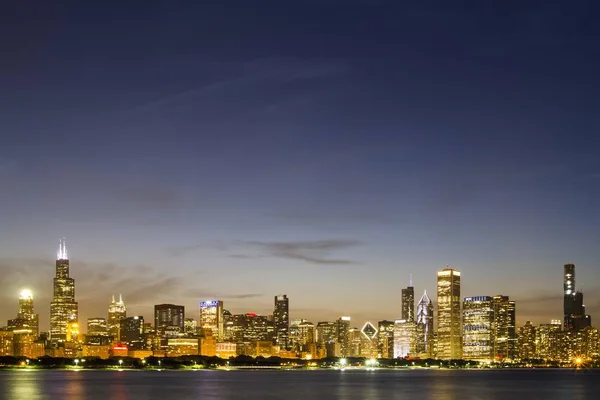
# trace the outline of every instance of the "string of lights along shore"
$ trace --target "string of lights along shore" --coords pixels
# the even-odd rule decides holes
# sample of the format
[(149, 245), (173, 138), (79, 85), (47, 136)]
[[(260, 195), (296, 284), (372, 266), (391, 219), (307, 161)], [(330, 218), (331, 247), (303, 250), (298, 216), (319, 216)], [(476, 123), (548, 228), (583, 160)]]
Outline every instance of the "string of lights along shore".
[(45, 356), (73, 358), (90, 357), (106, 358), (124, 356), (143, 359), (149, 357), (178, 357), (188, 355), (215, 356), (226, 359), (237, 356), (321, 359), (332, 357), (351, 358), (469, 360), (488, 363), (513, 363), (533, 360), (563, 363), (599, 357), (599, 335), (585, 311), (582, 292), (577, 290), (575, 264), (565, 264), (563, 274), (564, 300), (563, 319), (536, 326), (528, 321), (521, 327), (515, 326), (517, 306), (507, 295), (480, 294), (461, 298), (461, 272), (448, 266), (437, 272), (437, 308), (426, 292), (421, 295), (415, 307), (415, 289), (411, 278), (408, 287), (402, 289), (398, 301), (398, 313), (401, 318), (358, 324), (349, 316), (341, 316), (334, 321), (318, 321), (314, 323), (294, 315), (287, 294), (274, 295), (273, 315), (258, 315), (253, 313), (231, 314), (220, 299), (200, 301), (198, 309), (188, 310), (180, 304), (155, 304), (153, 317), (127, 315), (126, 293), (113, 296), (108, 306), (107, 315), (87, 319), (87, 334), (80, 333), (79, 305), (76, 300), (75, 281), (71, 276), (66, 241), (61, 238), (55, 264), (56, 275), (53, 281), (53, 298), (50, 304), (50, 325), (48, 331), (40, 331), (38, 314), (34, 310), (34, 293), (24, 288), (19, 295), (17, 316), (0, 329), (0, 356), (18, 356), (30, 358)]

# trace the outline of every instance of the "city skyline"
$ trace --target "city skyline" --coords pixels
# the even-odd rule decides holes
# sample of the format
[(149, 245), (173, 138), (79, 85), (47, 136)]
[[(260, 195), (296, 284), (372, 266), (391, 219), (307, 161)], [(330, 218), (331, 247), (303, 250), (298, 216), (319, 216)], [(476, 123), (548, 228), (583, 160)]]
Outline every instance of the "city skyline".
[[(390, 0), (331, 0), (273, 1), (222, 0), (178, 7), (169, 2), (73, 4), (63, 9), (49, 2), (33, 7), (18, 1), (1, 17), (0, 31), (9, 41), (3, 48), (0, 106), (0, 186), (2, 190), (0, 213), (0, 318), (14, 318), (19, 290), (30, 287), (40, 305), (51, 302), (56, 237), (69, 238), (70, 276), (76, 280), (80, 319), (103, 315), (112, 295), (122, 293), (130, 314), (143, 315), (150, 321), (155, 304), (178, 304), (195, 311), (199, 301), (219, 299), (232, 311), (269, 312), (275, 294), (286, 293), (291, 300), (290, 318), (331, 321), (348, 315), (358, 322), (400, 318), (401, 289), (413, 274), (415, 293), (436, 293), (435, 273), (448, 265), (462, 271), (461, 293), (466, 296), (507, 295), (518, 304), (518, 322), (542, 323), (565, 316), (560, 270), (565, 263), (576, 264), (587, 315), (600, 315), (600, 288), (596, 278), (600, 262), (600, 181), (598, 97), (600, 57), (596, 51), (600, 31), (590, 4), (478, 2), (462, 9), (442, 0), (415, 4)], [(48, 307), (38, 307), (41, 326), (48, 326)]]
[[(398, 293), (400, 301), (398, 305), (397, 317), (390, 317), (389, 315), (384, 318), (374, 317), (370, 317), (363, 320), (352, 318), (352, 313), (347, 312), (346, 315), (350, 315), (352, 319), (349, 327), (356, 328), (364, 323), (370, 323), (388, 319), (397, 320), (404, 320), (409, 316), (408, 322), (416, 322), (415, 317), (415, 312), (418, 311), (415, 307), (415, 299), (412, 274), (410, 274), (409, 287), (398, 289)], [(146, 314), (156, 319), (156, 311), (157, 307), (174, 307), (186, 307), (187, 311), (184, 317), (194, 319), (201, 325), (204, 318), (202, 311), (211, 307), (218, 307), (219, 310), (227, 310), (233, 313), (255, 313), (265, 315), (274, 315), (273, 308), (258, 312), (250, 306), (243, 309), (230, 309), (225, 306), (223, 300), (217, 299), (210, 300), (206, 299), (197, 299), (195, 306), (175, 306), (171, 304), (156, 304), (152, 305), (152, 312)], [(96, 315), (80, 316), (75, 315), (75, 320), (78, 320), (81, 331), (84, 333), (86, 324), (81, 323), (89, 318), (106, 318), (106, 310), (108, 309), (108, 316), (107, 321), (110, 329), (111, 324), (111, 313), (122, 316), (125, 312), (125, 304), (122, 293), (119, 293), (119, 301), (115, 301), (115, 297), (112, 293), (112, 300), (104, 309), (104, 315), (102, 312)], [(61, 238), (56, 258), (56, 272), (65, 276), (70, 284), (69, 293), (75, 290), (74, 283), (69, 276), (70, 261), (67, 252), (66, 240)], [(287, 295), (275, 295), (275, 309), (277, 309), (279, 303), (284, 302), (286, 311), (282, 311), (288, 321), (286, 324), (289, 325), (289, 321), (299, 318), (304, 318), (315, 323), (320, 322), (331, 321), (341, 317), (339, 316), (331, 316), (328, 318), (321, 318), (317, 319), (304, 316), (296, 315), (293, 307), (289, 309), (289, 300)], [(562, 275), (563, 281), (563, 294), (564, 299), (563, 310), (566, 319), (566, 298), (571, 295), (575, 298), (576, 291), (572, 290), (575, 280), (575, 264), (564, 264), (564, 270)], [(457, 316), (462, 320), (462, 313), (460, 310), (464, 301), (473, 298), (478, 298), (478, 296), (464, 296), (460, 294), (462, 289), (461, 277), (462, 273), (453, 269), (452, 270), (447, 264), (444, 268), (436, 272), (437, 277), (438, 297), (440, 294), (440, 277), (449, 274), (450, 277), (457, 273), (458, 279), (458, 299), (459, 307)], [(27, 296), (33, 300), (34, 293), (29, 287), (20, 289), (20, 298)], [(210, 329), (216, 332), (222, 332), (222, 323), (215, 319), (213, 328), (211, 325)], [(519, 318), (520, 313), (517, 311), (516, 325), (519, 326), (532, 319), (527, 319)], [(437, 297), (432, 300), (435, 311), (439, 317), (438, 299)], [(144, 313), (137, 313), (130, 309), (129, 316), (138, 315), (144, 317)], [(60, 295), (65, 291), (61, 288), (57, 289), (56, 277), (55, 280), (55, 289)], [(580, 307), (582, 307), (583, 292), (577, 291), (580, 296), (579, 299)], [(540, 324), (549, 323), (550, 320), (537, 321), (533, 319), (533, 322)], [(492, 298), (503, 298), (503, 296), (494, 294), (490, 298), (490, 302)], [(69, 319), (66, 319), (61, 323), (66, 327)], [(112, 323), (114, 326), (121, 317), (117, 317)], [(43, 311), (39, 312), (39, 307), (35, 311), (43, 316)], [(43, 318), (40, 318), (40, 327), (44, 322)], [(76, 308), (78, 305), (77, 298), (74, 298)], [(435, 325), (437, 328), (438, 318), (435, 318)], [(209, 328), (205, 321), (203, 328)], [(427, 298), (426, 289), (423, 298)], [(507, 302), (510, 296), (505, 296)], [(221, 336), (221, 333), (217, 333), (216, 336)], [(513, 314), (514, 312), (514, 299), (513, 302)], [(69, 297), (69, 301), (72, 301), (72, 297)], [(179, 322), (183, 325), (183, 319)], [(373, 307), (374, 311), (378, 307)], [(218, 318), (216, 316), (208, 318)], [(153, 318), (145, 317), (151, 320)], [(52, 330), (48, 329), (49, 333)], [(372, 314), (378, 314), (373, 312)]]

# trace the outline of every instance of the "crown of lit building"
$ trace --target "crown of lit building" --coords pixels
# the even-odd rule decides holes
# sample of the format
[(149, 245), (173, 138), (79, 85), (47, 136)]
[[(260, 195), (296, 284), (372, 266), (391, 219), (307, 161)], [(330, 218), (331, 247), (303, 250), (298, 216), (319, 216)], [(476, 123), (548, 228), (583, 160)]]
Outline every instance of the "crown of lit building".
[(378, 331), (372, 323), (368, 322), (366, 322), (363, 327), (362, 326), (361, 332), (364, 336), (370, 340), (373, 340), (377, 335)]
[(61, 238), (59, 242), (59, 248), (57, 252), (57, 260), (68, 260), (68, 256), (65, 238)]
[(33, 298), (33, 294), (31, 290), (27, 289), (24, 289), (20, 291), (19, 298), (21, 300), (32, 300)]

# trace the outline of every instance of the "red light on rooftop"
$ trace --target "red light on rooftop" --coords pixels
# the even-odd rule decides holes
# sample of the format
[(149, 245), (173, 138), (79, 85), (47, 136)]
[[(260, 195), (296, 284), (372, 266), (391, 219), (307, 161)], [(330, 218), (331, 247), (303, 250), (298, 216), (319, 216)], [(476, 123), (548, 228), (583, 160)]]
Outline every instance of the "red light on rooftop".
[(246, 315), (250, 317), (255, 317), (258, 315), (254, 313), (247, 313)]

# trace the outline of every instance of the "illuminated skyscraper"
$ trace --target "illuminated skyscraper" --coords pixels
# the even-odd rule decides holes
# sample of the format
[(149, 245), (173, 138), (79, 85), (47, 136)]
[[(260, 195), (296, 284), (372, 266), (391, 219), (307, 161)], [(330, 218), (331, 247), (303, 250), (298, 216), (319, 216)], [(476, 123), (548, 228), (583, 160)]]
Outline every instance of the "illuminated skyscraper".
[(463, 327), (464, 331), (463, 338), (463, 358), (468, 360), (487, 361), (492, 361), (494, 358), (494, 317), (493, 298), (489, 296), (479, 296), (477, 297), (468, 297), (464, 299), (463, 310)]
[(572, 330), (574, 327), (572, 321), (572, 316), (575, 311), (575, 296), (576, 292), (575, 285), (575, 264), (564, 264), (563, 288), (564, 302), (563, 300), (564, 317), (563, 324), (564, 330)]
[(215, 300), (210, 301), (204, 301), (200, 303), (200, 320), (199, 327), (203, 332), (203, 336), (215, 336), (219, 342), (223, 337), (223, 301)]
[(349, 335), (350, 329), (350, 324), (351, 318), (348, 316), (341, 316), (336, 322), (337, 338), (337, 342), (340, 344), (341, 354), (342, 357), (348, 357), (350, 354), (350, 339)]
[(415, 343), (415, 323), (413, 322), (402, 320), (396, 320), (394, 326), (394, 358), (403, 358), (414, 355), (415, 349), (414, 345)]
[(425, 291), (417, 306), (416, 325), (415, 351), (418, 356), (419, 355), (426, 357), (431, 357), (433, 354), (434, 319), (433, 312), (433, 304)]
[(50, 318), (50, 336), (52, 341), (65, 341), (67, 337), (67, 330), (69, 323), (78, 321), (78, 305), (75, 299), (75, 284), (74, 279), (69, 276), (69, 261), (64, 237), (60, 242), (57, 255), (56, 268), (56, 275), (54, 279), (53, 292), (53, 299), (51, 303)]
[(566, 331), (578, 331), (590, 326), (591, 326), (591, 317), (586, 314), (583, 299), (583, 292), (576, 290), (575, 269), (575, 264), (565, 264), (564, 269), (563, 285), (564, 293), (564, 314), (563, 329)]
[(27, 329), (31, 331), (30, 334), (36, 337), (39, 335), (39, 316), (35, 313), (34, 309), (33, 294), (31, 290), (25, 289), (20, 292), (19, 299), (19, 308), (17, 316), (17, 320), (19, 321), (19, 328), (23, 329)]
[(108, 334), (107, 329), (107, 322), (105, 318), (87, 318), (87, 335), (96, 336), (105, 336)]
[(289, 298), (285, 295), (278, 295), (274, 297), (274, 311), (273, 315), (274, 319), (275, 339), (275, 343), (282, 349), (287, 349), (290, 347), (289, 338), (289, 330), (290, 326), (289, 313)]
[(394, 321), (383, 320), (378, 322), (378, 348), (379, 358), (391, 359), (394, 358)]
[(527, 321), (524, 326), (520, 327), (518, 331), (518, 350), (519, 358), (523, 360), (532, 359), (536, 358), (536, 328), (531, 321)]
[(414, 305), (414, 288), (412, 285), (412, 278), (410, 284), (407, 288), (401, 290), (402, 298), (402, 319), (411, 322), (415, 322)]
[(141, 350), (145, 348), (144, 331), (144, 318), (140, 316), (134, 316), (120, 320), (120, 339), (121, 343), (126, 344), (130, 349), (137, 350)]
[(501, 360), (511, 360), (517, 357), (516, 351), (517, 349), (516, 321), (515, 302), (509, 300), (509, 296), (503, 296), (499, 295), (493, 297), (493, 302), (494, 318), (493, 323), (494, 335), (494, 358)]
[(323, 321), (317, 323), (316, 330), (317, 342), (321, 347), (325, 347), (329, 343), (333, 343), (337, 341), (337, 328), (336, 323)]
[(126, 308), (121, 295), (119, 295), (119, 301), (115, 301), (115, 298), (113, 294), (111, 303), (108, 309), (108, 317), (107, 322), (108, 334), (113, 337), (114, 340), (119, 340), (120, 338), (119, 334), (120, 328), (120, 321), (126, 318)]
[(461, 279), (460, 272), (449, 268), (437, 272), (438, 323), (437, 338), (437, 356), (441, 359), (462, 359), (462, 343), (461, 302), (460, 295)]
[(158, 336), (175, 337), (179, 334), (185, 332), (184, 323), (185, 307), (180, 305), (166, 304), (162, 304), (154, 306), (154, 328)]

